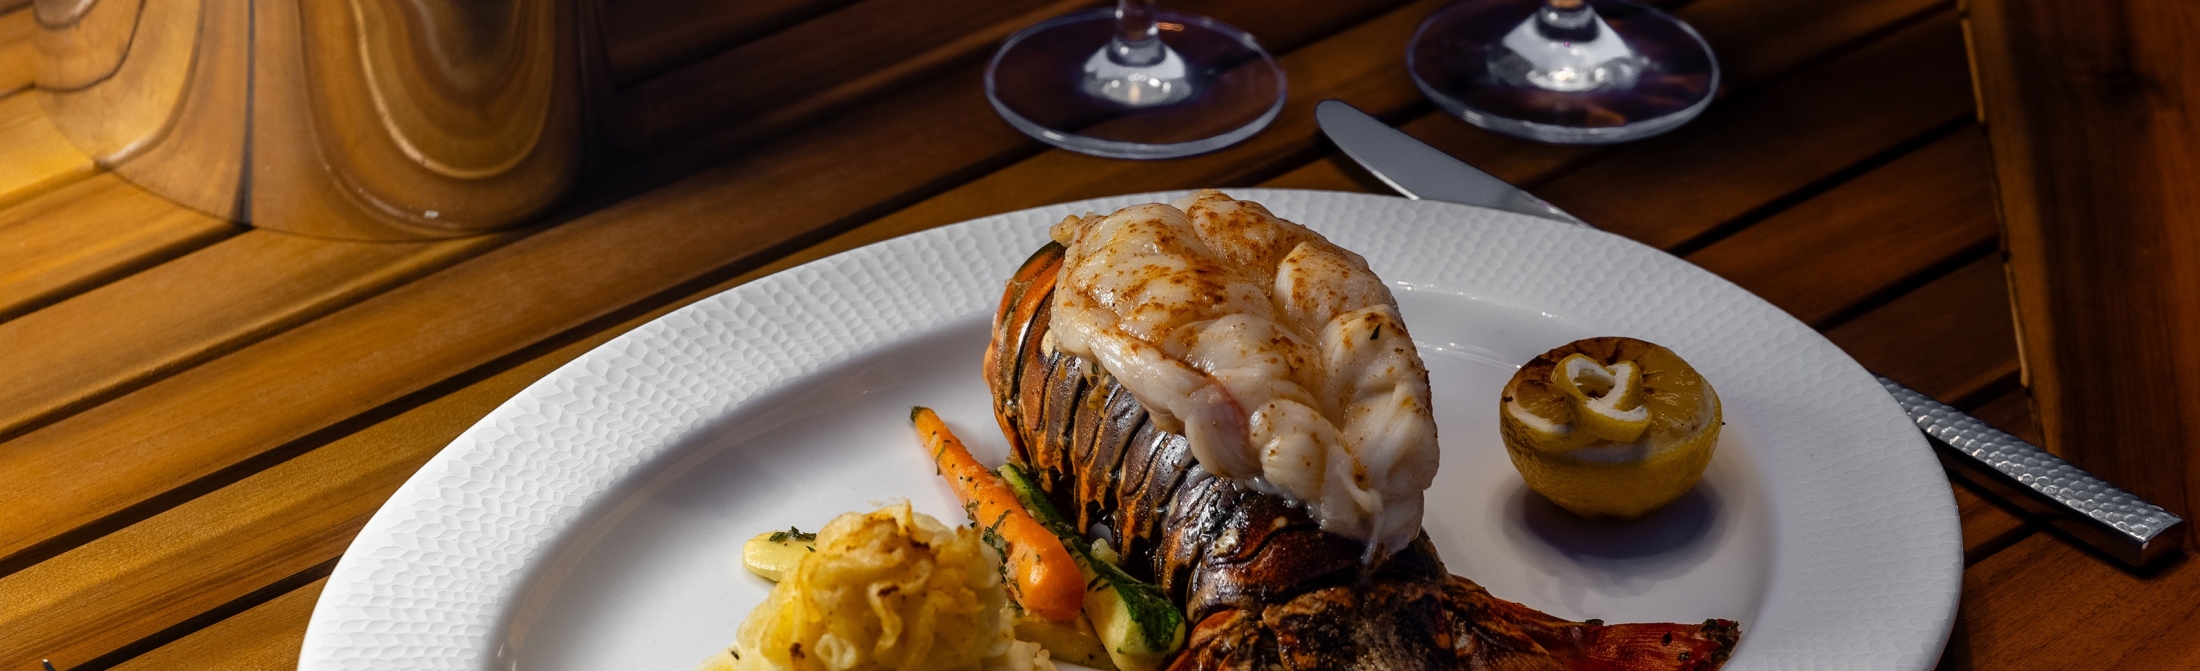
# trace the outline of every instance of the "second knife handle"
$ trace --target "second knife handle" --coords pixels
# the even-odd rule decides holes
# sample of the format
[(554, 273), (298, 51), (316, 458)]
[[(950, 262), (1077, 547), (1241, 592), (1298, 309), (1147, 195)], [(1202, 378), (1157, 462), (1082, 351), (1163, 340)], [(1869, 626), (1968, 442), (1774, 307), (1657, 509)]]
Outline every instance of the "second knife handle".
[(2095, 476), (2040, 448), (1883, 376), (1875, 376), (1942, 455), (1943, 460), (2053, 526), (2130, 565), (2143, 565), (2177, 547), (2183, 535), (2183, 519)]

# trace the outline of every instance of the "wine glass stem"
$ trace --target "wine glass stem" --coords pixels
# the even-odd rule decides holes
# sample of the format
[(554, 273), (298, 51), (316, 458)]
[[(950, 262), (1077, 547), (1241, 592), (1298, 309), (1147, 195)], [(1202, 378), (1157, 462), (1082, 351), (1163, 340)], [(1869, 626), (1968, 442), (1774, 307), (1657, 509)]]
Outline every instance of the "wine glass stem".
[(1543, 7), (1538, 10), (1535, 18), (1537, 31), (1544, 37), (1555, 41), (1574, 42), (1588, 42), (1597, 38), (1598, 32), (1595, 12), (1585, 0), (1545, 0)]
[[(1118, 0), (1116, 11), (1116, 31), (1107, 50), (1108, 58), (1118, 65), (1129, 67), (1149, 66), (1164, 60), (1166, 49), (1158, 38), (1155, 0)], [(1563, 2), (1569, 0), (1550, 0), (1554, 2)]]

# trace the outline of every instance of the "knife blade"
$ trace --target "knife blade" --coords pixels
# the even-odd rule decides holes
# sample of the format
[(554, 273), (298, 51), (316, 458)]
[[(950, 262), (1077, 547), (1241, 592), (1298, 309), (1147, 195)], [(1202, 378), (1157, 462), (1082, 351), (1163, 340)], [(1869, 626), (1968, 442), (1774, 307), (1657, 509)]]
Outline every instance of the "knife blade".
[(1380, 157), (1387, 170), (1368, 169), (1380, 180), (1409, 199), (1425, 199), (1476, 205), (1587, 226), (1588, 224), (1511, 185), (1415, 139), (1341, 101), (1331, 100), (1317, 104), (1317, 123), (1338, 147), (1362, 166), (1371, 166), (1371, 159)]
[[(2042, 449), (1876, 373), (1875, 378), (1919, 428), (1944, 465), (1957, 474), (1996, 493), (2058, 531), (2133, 567), (2147, 564), (2175, 549), (2184, 536), (2181, 517), (2112, 485)], [(1340, 100), (1325, 100), (1316, 106), (1317, 124), (1346, 155), (1406, 198), (1444, 201), (1491, 208), (1592, 228), (1588, 223), (1396, 129)]]

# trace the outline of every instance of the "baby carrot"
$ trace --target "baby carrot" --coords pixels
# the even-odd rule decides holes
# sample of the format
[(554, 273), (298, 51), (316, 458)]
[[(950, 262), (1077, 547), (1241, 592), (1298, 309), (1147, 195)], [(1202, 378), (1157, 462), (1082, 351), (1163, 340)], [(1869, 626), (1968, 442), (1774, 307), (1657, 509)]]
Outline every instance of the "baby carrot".
[(1018, 601), (1026, 609), (1054, 621), (1072, 621), (1080, 615), (1085, 590), (1082, 573), (1058, 537), (1032, 517), (1000, 476), (980, 464), (931, 409), (917, 406), (910, 415), (925, 446), (961, 502), (980, 527), (999, 540)]

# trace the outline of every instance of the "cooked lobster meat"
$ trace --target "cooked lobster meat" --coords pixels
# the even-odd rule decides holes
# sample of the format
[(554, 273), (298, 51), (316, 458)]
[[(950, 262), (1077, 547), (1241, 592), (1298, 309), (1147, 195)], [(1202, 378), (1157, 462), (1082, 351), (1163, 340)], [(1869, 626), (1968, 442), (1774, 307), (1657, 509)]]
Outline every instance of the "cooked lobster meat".
[(1264, 208), (1209, 190), (1166, 204), (1137, 205), (1106, 216), (1070, 217), (1052, 232), (1065, 249), (1052, 300), (1052, 339), (1059, 350), (1103, 367), (1141, 402), (1157, 429), (1186, 436), (1191, 453), (1209, 472), (1285, 496), (1303, 505), (1324, 529), (1366, 540), (1372, 555), (1397, 551), (1419, 535), (1422, 495), (1436, 474), (1439, 453), (1426, 372), (1389, 291), (1362, 258), (1302, 226), (1277, 218)]
[(1035, 253), (1010, 279), (997, 313), (983, 365), (998, 420), (1011, 443), (1011, 460), (1033, 472), (1048, 498), (1087, 535), (1110, 536), (1128, 573), (1159, 585), (1194, 625), (1185, 649), (1172, 660), (1170, 669), (1570, 669), (1589, 670), (1716, 669), (1727, 657), (1739, 636), (1735, 622), (1715, 619), (1697, 625), (1570, 622), (1495, 597), (1465, 578), (1450, 575), (1419, 525), (1418, 490), (1414, 502), (1414, 534), (1409, 541), (1372, 554), (1370, 539), (1327, 528), (1305, 504), (1266, 482), (1223, 476), (1206, 467), (1176, 422), (1164, 421), (1109, 369), (1061, 347), (1055, 320), (1068, 249), (1052, 242)]

